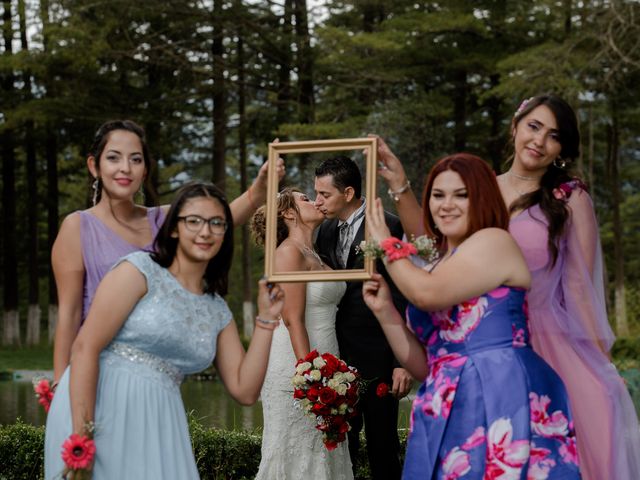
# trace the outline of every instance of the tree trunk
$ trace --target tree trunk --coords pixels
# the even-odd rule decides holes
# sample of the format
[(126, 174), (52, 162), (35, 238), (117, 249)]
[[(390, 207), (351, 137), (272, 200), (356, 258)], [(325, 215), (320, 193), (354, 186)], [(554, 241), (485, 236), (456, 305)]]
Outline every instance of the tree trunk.
[(467, 74), (465, 70), (460, 70), (454, 73), (455, 94), (454, 92), (454, 120), (455, 124), (454, 131), (454, 151), (464, 151), (466, 147), (466, 123), (467, 113), (466, 109), (468, 88), (467, 81)]
[(313, 123), (315, 116), (315, 105), (313, 87), (313, 60), (308, 23), (308, 18), (306, 0), (295, 0), (295, 11), (296, 23), (295, 27), (296, 33), (298, 78), (299, 76), (298, 101), (300, 110), (299, 119), (300, 123)]
[[(247, 162), (247, 134), (245, 110), (246, 100), (246, 88), (244, 42), (244, 30), (241, 26), (238, 28), (237, 57), (238, 91), (238, 114), (239, 118), (238, 133), (238, 151), (240, 174), (240, 190), (243, 192), (247, 190), (248, 185)], [(242, 230), (242, 275), (243, 297), (243, 332), (246, 337), (251, 337), (253, 333), (254, 321), (254, 309), (252, 299), (251, 259), (250, 238), (249, 231), (247, 225), (243, 225)], [(238, 7), (241, 8), (241, 2), (238, 0)]]
[[(53, 124), (49, 120), (45, 125), (45, 160), (47, 175), (47, 242), (48, 251), (51, 252), (58, 230), (58, 204), (59, 200), (57, 162), (57, 139)], [(58, 311), (57, 300), (57, 289), (52, 268), (49, 268), (48, 283), (48, 342), (52, 343), (54, 337)], [(45, 54), (50, 51), (49, 40), (50, 19), (49, 14), (49, 0), (40, 0), (40, 17), (42, 25), (42, 41)], [(44, 84), (46, 96), (54, 97), (50, 80), (45, 79)]]
[[(16, 162), (14, 146), (14, 133), (12, 129), (6, 126), (6, 118), (8, 111), (13, 105), (7, 105), (2, 109), (5, 116), (5, 125), (0, 136), (2, 148), (2, 175), (3, 181), (2, 200), (3, 270), (4, 292), (3, 323), (3, 334), (2, 341), (3, 345), (20, 345), (20, 333), (18, 305), (18, 279), (17, 256), (16, 227), (16, 197), (15, 176)], [(10, 62), (13, 54), (12, 47), (12, 35), (11, 0), (3, 0), (3, 21), (2, 25), (4, 45), (3, 56), (6, 62)], [(14, 103), (11, 99), (15, 98), (14, 87), (14, 75), (12, 70), (8, 70), (2, 77), (2, 88), (10, 104)]]
[(214, 0), (213, 13), (213, 39), (211, 51), (212, 55), (213, 67), (212, 75), (213, 79), (213, 163), (213, 182), (224, 191), (226, 186), (226, 163), (225, 159), (226, 139), (226, 106), (224, 72), (225, 68), (224, 56), (224, 33), (223, 29), (224, 21), (223, 0)]
[(614, 301), (616, 332), (617, 336), (629, 336), (629, 330), (628, 319), (626, 312), (626, 306), (624, 272), (623, 231), (620, 212), (620, 206), (622, 201), (621, 194), (619, 172), (619, 130), (617, 105), (612, 101), (611, 155), (609, 159), (610, 183), (612, 194), (613, 232), (614, 250)]
[[(58, 232), (58, 224), (59, 220), (58, 209), (59, 194), (58, 189), (57, 158), (57, 139), (52, 124), (46, 126), (45, 157), (47, 168), (47, 225), (48, 251), (51, 252), (55, 240)], [(57, 289), (52, 268), (49, 268), (49, 297), (48, 320), (48, 337), (49, 343), (53, 342), (57, 320), (58, 305), (57, 294)]]
[[(37, 345), (40, 341), (40, 331), (41, 313), (39, 305), (38, 251), (38, 217), (37, 166), (34, 133), (34, 121), (30, 118), (25, 124), (26, 177), (27, 191), (27, 208), (28, 276), (28, 303), (26, 341), (27, 345)], [(26, 12), (24, 0), (19, 0), (18, 5), (21, 45), (22, 50), (26, 52), (29, 48), (26, 27)], [(32, 100), (31, 90), (32, 86), (30, 71), (25, 71), (24, 76), (24, 97), (26, 101)]]
[[(292, 66), (291, 44), (292, 38), (292, 0), (285, 0), (284, 5), (284, 14), (281, 32), (282, 38), (281, 45), (282, 59), (279, 66), (278, 79), (277, 106), (276, 118), (278, 126), (291, 121), (291, 82), (290, 78)], [(281, 142), (287, 139), (280, 138)]]

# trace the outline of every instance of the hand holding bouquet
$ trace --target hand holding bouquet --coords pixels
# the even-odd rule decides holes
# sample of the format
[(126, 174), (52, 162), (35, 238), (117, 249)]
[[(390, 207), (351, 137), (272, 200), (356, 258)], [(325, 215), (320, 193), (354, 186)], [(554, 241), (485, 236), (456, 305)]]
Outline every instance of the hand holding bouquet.
[(359, 376), (356, 369), (350, 366), (330, 353), (319, 354), (315, 349), (296, 363), (296, 373), (292, 379), (294, 402), (307, 415), (315, 418), (317, 424), (315, 428), (323, 432), (323, 442), (328, 451), (336, 448), (338, 444), (346, 439), (346, 433), (350, 430), (349, 419), (355, 415), (355, 405), (358, 400)]

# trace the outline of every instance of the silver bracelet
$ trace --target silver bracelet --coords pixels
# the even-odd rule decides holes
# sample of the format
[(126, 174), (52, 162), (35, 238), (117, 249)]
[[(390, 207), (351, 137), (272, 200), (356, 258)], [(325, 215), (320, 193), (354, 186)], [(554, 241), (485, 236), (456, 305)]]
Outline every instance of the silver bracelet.
[(281, 316), (278, 316), (278, 318), (273, 320), (269, 320), (263, 319), (259, 316), (256, 316), (256, 321), (261, 323), (265, 325), (270, 325), (277, 324), (280, 322), (281, 318)]
[(405, 185), (404, 185), (399, 189), (395, 191), (388, 189), (387, 192), (390, 198), (391, 198), (396, 202), (400, 201), (399, 200), (399, 195), (405, 192), (409, 189), (411, 185), (409, 180), (407, 178), (407, 181)]

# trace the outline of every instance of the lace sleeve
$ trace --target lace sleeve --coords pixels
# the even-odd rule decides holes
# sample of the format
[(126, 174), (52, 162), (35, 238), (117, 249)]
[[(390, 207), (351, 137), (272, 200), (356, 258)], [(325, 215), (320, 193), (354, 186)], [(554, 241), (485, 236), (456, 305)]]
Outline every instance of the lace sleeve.
[(604, 290), (604, 274), (601, 248), (597, 222), (591, 198), (583, 189), (577, 188), (567, 200), (571, 215), (566, 227), (566, 235), (565, 264), (563, 270), (562, 281), (566, 310), (573, 312), (576, 325), (570, 326), (569, 331), (578, 340), (595, 342), (603, 353), (607, 355), (615, 339), (607, 318)]

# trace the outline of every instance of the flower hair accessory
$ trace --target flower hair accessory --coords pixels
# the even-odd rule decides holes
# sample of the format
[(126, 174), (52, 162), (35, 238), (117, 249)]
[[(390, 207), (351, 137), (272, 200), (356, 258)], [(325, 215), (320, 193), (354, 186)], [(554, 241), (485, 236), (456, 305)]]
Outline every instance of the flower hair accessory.
[(380, 258), (387, 257), (388, 261), (394, 261), (401, 258), (405, 258), (411, 255), (417, 255), (423, 258), (429, 263), (435, 261), (439, 255), (433, 239), (424, 235), (422, 235), (416, 238), (412, 237), (409, 242), (404, 242), (394, 237), (389, 237), (381, 241), (379, 245), (375, 240), (362, 241), (357, 248), (357, 253), (363, 252), (365, 257), (374, 258)]
[(519, 115), (526, 107), (527, 105), (534, 97), (530, 97), (528, 98), (523, 100), (514, 114), (514, 117)]

